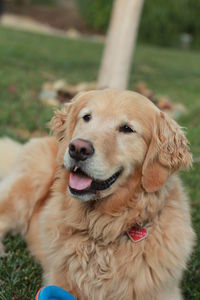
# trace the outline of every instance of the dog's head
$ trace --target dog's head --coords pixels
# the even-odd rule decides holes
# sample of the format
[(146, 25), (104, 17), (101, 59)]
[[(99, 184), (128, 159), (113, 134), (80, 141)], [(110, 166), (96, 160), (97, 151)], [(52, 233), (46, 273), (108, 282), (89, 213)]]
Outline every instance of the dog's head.
[(135, 174), (133, 173), (139, 170), (141, 187), (147, 192), (152, 193), (160, 190), (170, 175), (181, 168), (191, 167), (192, 159), (188, 149), (188, 142), (183, 132), (176, 122), (172, 120), (163, 113), (146, 98), (134, 92), (107, 89), (102, 91), (93, 91), (84, 93), (79, 95), (70, 103), (66, 105), (62, 111), (57, 111), (51, 122), (52, 131), (54, 132), (60, 144), (58, 156), (58, 163), (64, 165), (69, 172), (68, 189), (72, 196), (84, 201), (95, 200), (107, 197), (115, 192), (122, 186), (126, 185), (127, 180)]

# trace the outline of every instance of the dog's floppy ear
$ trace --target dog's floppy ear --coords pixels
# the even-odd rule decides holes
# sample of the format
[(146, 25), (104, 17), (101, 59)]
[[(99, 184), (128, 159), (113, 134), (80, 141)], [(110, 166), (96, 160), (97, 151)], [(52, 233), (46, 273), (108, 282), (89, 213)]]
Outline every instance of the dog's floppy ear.
[(53, 117), (52, 118), (50, 122), (50, 128), (52, 133), (54, 134), (58, 141), (61, 141), (63, 138), (65, 133), (67, 122), (67, 118), (69, 115), (72, 105), (72, 103), (66, 103), (62, 109), (63, 110), (56, 110)]
[(154, 192), (160, 190), (164, 184), (170, 174), (177, 170), (181, 169), (188, 168), (192, 165), (192, 157), (189, 151), (188, 146), (188, 142), (182, 130), (177, 123), (162, 112), (157, 115), (155, 120), (153, 133), (149, 148), (146, 155), (143, 165), (142, 170), (142, 185), (146, 192)]

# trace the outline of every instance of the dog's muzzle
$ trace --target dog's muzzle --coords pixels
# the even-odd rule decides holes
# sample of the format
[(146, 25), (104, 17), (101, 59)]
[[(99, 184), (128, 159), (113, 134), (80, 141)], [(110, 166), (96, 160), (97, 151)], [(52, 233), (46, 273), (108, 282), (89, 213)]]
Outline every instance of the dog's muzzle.
[(107, 189), (113, 185), (121, 174), (122, 173), (122, 169), (121, 169), (116, 172), (110, 177), (105, 180), (101, 180), (95, 179), (91, 177), (87, 174), (83, 172), (80, 168), (76, 168), (76, 169), (71, 171), (70, 173), (69, 182), (69, 188), (71, 193), (76, 195), (80, 195), (84, 194), (91, 193), (95, 194), (98, 191), (106, 190)]

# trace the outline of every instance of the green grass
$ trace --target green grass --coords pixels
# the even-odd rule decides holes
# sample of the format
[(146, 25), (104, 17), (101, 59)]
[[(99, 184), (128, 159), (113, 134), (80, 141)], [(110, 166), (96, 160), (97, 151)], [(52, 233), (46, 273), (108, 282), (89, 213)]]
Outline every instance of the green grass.
[[(84, 81), (90, 81), (96, 79), (102, 52), (102, 45), (97, 43), (90, 43), (86, 41), (75, 41), (10, 30), (0, 27), (0, 135), (8, 135), (19, 140), (24, 140), (16, 132), (15, 128), (27, 129), (31, 132), (38, 130), (42, 132), (48, 129), (46, 125), (52, 115), (53, 108), (43, 106), (38, 99), (41, 86), (45, 81), (63, 78), (73, 83)], [(130, 79), (130, 89), (134, 86), (137, 81), (143, 80), (158, 94), (167, 95), (176, 102), (181, 102), (185, 104), (188, 110), (188, 114), (180, 119), (180, 124), (188, 128), (187, 133), (190, 142), (194, 157), (200, 157), (200, 54), (196, 52), (180, 52), (176, 50), (150, 47), (145, 45), (139, 45), (136, 51)], [(14, 294), (19, 300), (31, 299), (41, 284), (41, 270), (29, 255), (24, 243), (19, 236), (15, 238), (7, 236), (5, 244), (9, 254), (7, 258), (0, 260), (0, 300), (7, 300), (14, 299)], [(191, 198), (193, 224), (198, 236), (197, 245), (190, 262), (182, 284), (186, 300), (200, 300), (200, 189), (198, 185), (200, 181), (200, 163), (195, 163), (191, 171), (181, 174)], [(14, 93), (9, 92), (11, 85), (15, 88)]]

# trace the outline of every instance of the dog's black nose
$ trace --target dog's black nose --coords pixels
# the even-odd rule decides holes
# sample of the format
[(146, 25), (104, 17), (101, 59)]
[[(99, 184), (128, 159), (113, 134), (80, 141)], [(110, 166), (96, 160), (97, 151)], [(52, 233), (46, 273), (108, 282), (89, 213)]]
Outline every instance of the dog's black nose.
[(78, 161), (80, 160), (83, 161), (87, 159), (93, 155), (94, 153), (94, 148), (91, 142), (90, 142), (86, 140), (80, 139), (76, 139), (70, 143), (69, 146), (69, 153), (70, 157)]

